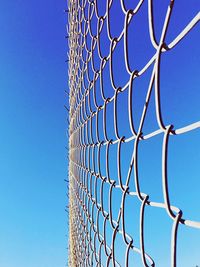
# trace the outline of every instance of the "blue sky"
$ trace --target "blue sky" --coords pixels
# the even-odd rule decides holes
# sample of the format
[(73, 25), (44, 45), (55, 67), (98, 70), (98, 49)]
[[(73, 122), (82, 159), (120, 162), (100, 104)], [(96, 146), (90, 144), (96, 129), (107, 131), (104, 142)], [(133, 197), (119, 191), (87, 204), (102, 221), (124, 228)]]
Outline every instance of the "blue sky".
[(66, 6), (65, 1), (30, 1), (18, 0), (16, 1), (0, 1), (1, 16), (0, 21), (0, 33), (1, 37), (0, 48), (0, 121), (1, 125), (0, 136), (0, 211), (1, 215), (0, 226), (0, 266), (5, 267), (58, 267), (65, 266), (67, 259), (67, 240), (66, 236), (67, 230), (67, 222), (65, 210), (66, 198), (66, 185), (64, 180), (67, 174), (66, 147), (67, 141), (65, 133), (67, 128), (64, 105), (67, 101), (64, 91), (67, 84), (67, 67), (65, 61), (67, 47), (65, 37), (65, 31), (66, 17), (63, 11)]
[[(66, 8), (66, 1), (15, 0), (17, 1), (0, 1), (0, 22), (0, 148), (0, 267), (64, 267), (67, 260), (67, 220), (65, 211), (66, 199), (66, 185), (63, 180), (67, 177), (67, 164), (65, 147), (67, 143), (66, 131), (67, 127), (66, 112), (63, 106), (68, 102), (64, 91), (67, 87), (67, 68), (65, 62), (67, 55), (67, 43), (64, 37), (66, 33), (66, 17), (62, 10)], [(200, 116), (199, 102), (200, 96), (199, 86), (200, 82), (199, 62), (199, 25), (197, 25), (177, 47), (162, 56), (161, 69), (161, 96), (163, 117), (166, 124), (174, 124), (176, 128), (198, 121)], [(184, 209), (184, 217), (200, 221), (199, 210), (199, 141), (200, 131), (198, 129), (184, 135), (171, 137), (169, 145), (169, 174), (170, 196), (174, 204)], [(171, 220), (162, 209), (147, 208), (145, 223), (146, 243), (147, 252), (160, 263), (161, 267), (169, 266)], [(142, 143), (139, 148), (140, 157), (139, 168), (141, 189), (157, 201), (162, 201), (160, 160), (163, 134)], [(131, 67), (139, 70), (154, 52), (149, 40), (146, 14), (147, 8), (146, 3), (130, 27), (129, 53)], [(178, 259), (179, 266), (184, 267), (200, 265), (199, 248), (200, 230), (179, 226)], [(178, 0), (175, 5), (166, 39), (169, 43), (184, 28), (200, 9), (199, 0), (184, 1)], [(139, 123), (151, 69), (135, 82), (133, 114), (137, 125)], [(139, 203), (131, 198), (127, 200), (127, 220), (127, 231), (134, 235), (138, 231), (137, 220)], [(118, 62), (118, 57), (123, 51), (123, 43), (112, 57), (115, 63), (114, 70), (116, 81), (119, 85), (123, 84), (128, 78), (123, 61)], [(119, 130), (121, 135), (130, 136), (127, 117), (127, 93), (119, 98), (119, 107), (124, 106), (119, 115)], [(164, 1), (162, 7), (159, 1), (155, 1), (156, 35), (159, 36), (168, 1)], [(146, 133), (158, 128), (155, 119), (154, 107), (152, 99), (144, 128)], [(111, 14), (113, 18), (112, 33), (118, 35), (120, 29), (117, 25), (124, 21), (118, 5), (114, 6)], [(123, 161), (122, 172), (125, 178), (133, 147), (133, 145), (122, 144)], [(107, 95), (112, 94), (107, 76)], [(116, 177), (117, 173), (113, 162), (112, 177)], [(111, 119), (108, 134), (113, 135)], [(108, 47), (105, 40), (103, 48), (106, 53)], [(119, 238), (119, 246), (123, 247), (123, 241)], [(127, 0), (128, 6), (131, 7), (133, 1)], [(120, 200), (120, 196), (116, 194), (116, 199)], [(139, 242), (137, 235), (134, 239)], [(112, 104), (108, 108), (113, 109)], [(123, 256), (119, 259), (123, 262)]]

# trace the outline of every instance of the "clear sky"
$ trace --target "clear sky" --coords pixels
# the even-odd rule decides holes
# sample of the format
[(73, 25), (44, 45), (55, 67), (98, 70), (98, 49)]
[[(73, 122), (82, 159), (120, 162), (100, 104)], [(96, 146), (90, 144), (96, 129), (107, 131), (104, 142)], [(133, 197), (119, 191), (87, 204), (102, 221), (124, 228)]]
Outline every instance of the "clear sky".
[[(64, 267), (67, 260), (67, 220), (65, 211), (66, 199), (66, 185), (63, 180), (67, 177), (67, 164), (65, 147), (67, 143), (66, 131), (67, 127), (66, 112), (63, 106), (67, 101), (64, 91), (67, 87), (67, 68), (65, 62), (67, 55), (67, 43), (64, 37), (66, 33), (66, 17), (62, 10), (66, 8), (66, 1), (48, 0), (25, 0), (5, 1), (1, 0), (0, 5), (0, 159), (0, 267)], [(161, 96), (163, 117), (166, 124), (173, 124), (177, 128), (200, 120), (199, 102), (200, 96), (199, 86), (200, 82), (199, 25), (197, 25), (175, 49), (162, 55), (161, 76)], [(199, 165), (200, 155), (199, 143), (200, 129), (193, 132), (171, 138), (169, 146), (169, 174), (170, 196), (173, 204), (184, 210), (184, 218), (200, 221), (199, 204)], [(169, 267), (171, 221), (165, 211), (148, 207), (145, 216), (145, 246), (149, 254), (163, 267)], [(139, 148), (140, 158), (139, 167), (141, 190), (150, 195), (153, 200), (162, 201), (160, 156), (163, 135), (142, 143)], [(131, 69), (140, 69), (155, 52), (150, 43), (146, 16), (147, 6), (145, 3), (130, 28), (129, 53)], [(200, 264), (200, 230), (180, 225), (178, 236), (178, 262), (180, 267), (192, 267)], [(190, 21), (200, 9), (200, 0), (185, 1), (177, 0), (166, 39), (169, 43)], [(134, 119), (138, 124), (151, 71), (150, 68), (135, 84)], [(130, 198), (127, 202), (127, 231), (134, 235), (136, 244), (140, 243), (138, 237), (133, 233), (138, 233), (136, 217), (139, 205)], [(122, 45), (113, 57), (116, 83), (123, 85), (128, 78), (123, 61), (119, 61), (117, 55), (122, 55)], [(155, 7), (156, 35), (159, 36), (168, 1), (156, 1)], [(113, 34), (118, 36), (122, 26), (123, 18), (119, 8), (119, 1), (115, 1), (116, 5), (111, 13)], [(119, 133), (130, 137), (126, 111), (124, 107), (119, 114)], [(159, 128), (155, 121), (153, 103), (143, 129), (147, 133)], [(125, 178), (133, 146), (124, 144), (122, 150), (124, 162), (122, 168)], [(127, 107), (125, 92), (119, 106)], [(137, 1), (127, 0), (128, 6), (135, 5)], [(112, 177), (116, 178), (116, 168), (113, 167)], [(122, 251), (123, 241), (119, 240), (119, 246)], [(106, 40), (102, 49), (107, 50)], [(108, 132), (113, 133), (111, 125)]]
[(34, 1), (18, 0), (14, 1), (0, 1), (1, 14), (0, 19), (0, 123), (1, 127), (0, 134), (0, 267), (64, 267), (67, 260), (67, 240), (66, 236), (67, 230), (67, 222), (65, 209), (66, 201), (66, 185), (64, 180), (67, 174), (67, 166), (65, 146), (68, 142), (65, 134), (67, 127), (64, 105), (67, 101), (64, 93), (67, 83), (67, 67), (65, 62), (67, 48), (65, 36), (66, 15), (62, 12), (66, 7), (66, 2), (53, 0), (47, 1), (34, 0)]

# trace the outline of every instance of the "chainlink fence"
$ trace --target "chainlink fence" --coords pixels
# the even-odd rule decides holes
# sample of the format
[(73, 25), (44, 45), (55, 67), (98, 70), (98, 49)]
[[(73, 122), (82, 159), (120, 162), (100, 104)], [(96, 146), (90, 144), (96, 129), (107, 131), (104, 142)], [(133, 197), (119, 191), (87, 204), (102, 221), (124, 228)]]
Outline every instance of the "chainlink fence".
[[(155, 30), (154, 0), (127, 1), (123, 0), (119, 1), (120, 13), (123, 19), (118, 21), (117, 14), (111, 11), (116, 0), (68, 0), (68, 9), (69, 77), (69, 204), (69, 266), (160, 266), (149, 252), (146, 245), (145, 225), (152, 222), (146, 220), (145, 214), (148, 207), (163, 210), (172, 224), (169, 245), (171, 266), (176, 266), (177, 258), (178, 230), (181, 225), (199, 231), (200, 222), (184, 217), (184, 210), (171, 203), (168, 172), (169, 140), (175, 136), (184, 135), (197, 130), (200, 126), (200, 121), (192, 122), (176, 129), (172, 124), (167, 124), (163, 118), (163, 113), (161, 97), (162, 88), (161, 69), (161, 58), (179, 45), (197, 25), (200, 19), (200, 14), (197, 9), (196, 14), (175, 38), (169, 44), (166, 39), (175, 0), (168, 1), (159, 37)], [(161, 143), (159, 156), (161, 173), (160, 178), (162, 201), (157, 201), (147, 192), (142, 189), (139, 163), (141, 155), (140, 148), (143, 143), (159, 136)], [(148, 28), (149, 40), (153, 49), (153, 54), (140, 69), (133, 69), (130, 62), (132, 48), (129, 44), (129, 28), (134, 26), (134, 19), (140, 12), (144, 4), (147, 5), (147, 18), (144, 22)], [(145, 90), (145, 97), (142, 101), (142, 111), (137, 122), (134, 116), (135, 101), (134, 89), (135, 83), (141, 79), (150, 70), (150, 76)], [(157, 128), (148, 132), (143, 129), (146, 122), (151, 99), (155, 107), (155, 117)], [(113, 16), (115, 16), (115, 28), (120, 32), (117, 36), (113, 34), (112, 23)], [(121, 44), (122, 50), (114, 60), (115, 52)], [(139, 256), (140, 263), (134, 264), (133, 255)], [(123, 61), (125, 68), (126, 74), (122, 74), (121, 66)], [(132, 200), (137, 202), (137, 209), (130, 205)], [(128, 231), (136, 223), (135, 232)], [(125, 75), (120, 84), (120, 75)], [(150, 163), (154, 158), (149, 158)], [(148, 178), (145, 183), (148, 184)]]

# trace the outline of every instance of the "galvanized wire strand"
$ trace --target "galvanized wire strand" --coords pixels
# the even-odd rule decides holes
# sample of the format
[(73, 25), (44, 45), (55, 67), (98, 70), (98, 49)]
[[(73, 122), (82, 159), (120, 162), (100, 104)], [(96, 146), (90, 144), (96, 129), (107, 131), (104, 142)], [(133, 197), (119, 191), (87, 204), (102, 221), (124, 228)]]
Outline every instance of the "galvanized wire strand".
[[(111, 29), (111, 10), (114, 0), (106, 0), (105, 13), (101, 14), (97, 0), (68, 0), (68, 39), (69, 51), (68, 55), (69, 95), (69, 221), (69, 266), (122, 266), (118, 258), (117, 247), (117, 238), (121, 237), (125, 247), (124, 266), (134, 266), (130, 261), (130, 252), (140, 255), (142, 266), (153, 266), (157, 264), (145, 248), (145, 235), (144, 231), (145, 211), (148, 206), (164, 210), (172, 222), (171, 237), (171, 266), (176, 267), (177, 234), (179, 225), (200, 229), (200, 222), (195, 221), (185, 218), (181, 209), (171, 204), (168, 186), (168, 171), (169, 141), (171, 136), (185, 134), (200, 128), (200, 121), (178, 128), (167, 124), (163, 118), (160, 94), (161, 88), (160, 81), (161, 63), (162, 55), (178, 45), (200, 21), (200, 11), (170, 43), (166, 43), (166, 37), (173, 9), (174, 1), (169, 1), (160, 37), (156, 37), (153, 7), (153, 0), (148, 0), (148, 25), (150, 42), (155, 51), (153, 55), (140, 70), (132, 69), (130, 62), (130, 55), (128, 49), (128, 34), (129, 27), (145, 1), (140, 0), (134, 9), (128, 9), (124, 0), (119, 0), (124, 19), (123, 29), (118, 36), (113, 36)], [(156, 202), (146, 193), (141, 191), (140, 178), (138, 171), (138, 148), (142, 142), (159, 135), (163, 136), (162, 147), (162, 188), (163, 202)], [(133, 114), (133, 96), (135, 81), (145, 74), (150, 68), (152, 69), (138, 128)], [(139, 229), (139, 243), (136, 247), (134, 237), (127, 231), (125, 209), (127, 197), (137, 199), (140, 204)], [(117, 85), (114, 70), (113, 55), (120, 42), (123, 42), (124, 50), (120, 60), (124, 60), (126, 72), (130, 78), (122, 86)], [(119, 126), (119, 97), (128, 92), (128, 118), (130, 133), (129, 137), (122, 135)], [(143, 133), (144, 125), (151, 98), (154, 98), (156, 113), (157, 129), (148, 133)], [(127, 143), (133, 144), (132, 154), (126, 176), (122, 178), (122, 146)], [(114, 215), (113, 192), (121, 193), (120, 203), (117, 214), (117, 219)], [(116, 177), (112, 177), (111, 150), (115, 146), (117, 173)], [(108, 109), (112, 104), (113, 130), (114, 134), (111, 139), (109, 132), (110, 124), (108, 120)], [(102, 36), (105, 27), (109, 47), (106, 55), (102, 49), (104, 40)], [(107, 70), (109, 76), (110, 86), (109, 95), (104, 75)], [(131, 188), (130, 183), (134, 184), (135, 192)], [(109, 239), (108, 230), (112, 234)]]

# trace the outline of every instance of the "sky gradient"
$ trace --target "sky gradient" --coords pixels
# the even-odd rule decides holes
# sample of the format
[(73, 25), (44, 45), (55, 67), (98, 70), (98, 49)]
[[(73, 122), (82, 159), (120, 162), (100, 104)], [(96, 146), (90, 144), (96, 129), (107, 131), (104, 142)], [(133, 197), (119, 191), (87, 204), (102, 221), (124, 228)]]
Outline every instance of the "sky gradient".
[(67, 173), (67, 166), (65, 145), (67, 144), (66, 133), (67, 126), (66, 121), (66, 112), (63, 106), (67, 102), (64, 92), (67, 82), (67, 67), (65, 61), (67, 47), (65, 37), (66, 16), (63, 11), (66, 7), (66, 2), (53, 0), (47, 1), (30, 1), (19, 0), (15, 1), (0, 1), (0, 33), (1, 37), (0, 46), (0, 121), (1, 125), (0, 136), (0, 211), (1, 215), (0, 224), (0, 267), (64, 267), (67, 260), (67, 236), (67, 222), (65, 209), (66, 201), (66, 185), (63, 180)]

